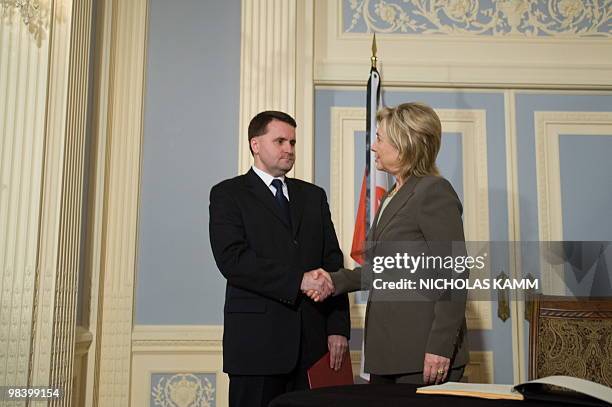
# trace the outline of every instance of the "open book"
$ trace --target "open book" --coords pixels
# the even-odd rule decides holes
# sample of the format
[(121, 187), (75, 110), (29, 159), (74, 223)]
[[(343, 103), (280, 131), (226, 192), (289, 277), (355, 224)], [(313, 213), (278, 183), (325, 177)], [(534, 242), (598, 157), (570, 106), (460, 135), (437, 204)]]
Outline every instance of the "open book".
[[(586, 380), (567, 376), (550, 376), (515, 385), (483, 384), (471, 383), (449, 382), (439, 385), (433, 385), (418, 388), (416, 392), (420, 394), (450, 395), (494, 399), (510, 399), (514, 400), (535, 399), (542, 399), (553, 400), (561, 402), (565, 401), (587, 405), (606, 405), (601, 402), (612, 404), (612, 388)], [(557, 392), (551, 386), (571, 391), (572, 392)]]

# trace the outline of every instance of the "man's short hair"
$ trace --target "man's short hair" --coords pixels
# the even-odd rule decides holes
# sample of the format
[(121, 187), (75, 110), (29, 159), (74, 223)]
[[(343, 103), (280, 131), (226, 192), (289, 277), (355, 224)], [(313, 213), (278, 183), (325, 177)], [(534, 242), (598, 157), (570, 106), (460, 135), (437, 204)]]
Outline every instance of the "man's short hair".
[(259, 113), (251, 119), (248, 128), (248, 138), (249, 146), (252, 155), (253, 152), (250, 146), (250, 142), (252, 138), (260, 136), (266, 133), (268, 124), (275, 119), (288, 124), (295, 128), (297, 127), (295, 119), (288, 114), (280, 111), (264, 111)]

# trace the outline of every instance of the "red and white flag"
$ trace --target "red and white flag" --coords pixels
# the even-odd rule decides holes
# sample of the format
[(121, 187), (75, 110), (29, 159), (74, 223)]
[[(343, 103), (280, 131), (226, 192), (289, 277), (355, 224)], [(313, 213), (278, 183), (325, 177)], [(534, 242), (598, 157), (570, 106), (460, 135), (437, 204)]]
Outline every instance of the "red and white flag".
[(366, 166), (361, 188), (359, 203), (356, 219), (351, 250), (351, 256), (358, 264), (363, 264), (365, 260), (364, 256), (365, 242), (367, 233), (375, 221), (375, 217), (381, 202), (382, 197), (388, 189), (387, 180), (387, 174), (376, 169), (374, 153), (370, 150), (373, 139), (376, 135), (377, 123), (376, 119), (380, 98), (380, 76), (376, 66), (376, 51), (375, 38), (374, 36), (373, 47), (372, 65), (367, 86), (366, 140)]
[[(351, 256), (358, 264), (365, 264), (365, 246), (367, 233), (375, 221), (375, 217), (383, 196), (388, 189), (387, 174), (376, 169), (375, 156), (371, 150), (372, 140), (376, 137), (377, 125), (376, 117), (380, 100), (380, 76), (376, 66), (376, 38), (374, 34), (372, 49), (371, 68), (367, 86), (366, 140), (365, 150), (366, 158), (366, 166), (362, 183), (351, 249)], [(371, 376), (364, 369), (364, 342), (362, 342), (362, 351), (360, 377), (369, 381)]]

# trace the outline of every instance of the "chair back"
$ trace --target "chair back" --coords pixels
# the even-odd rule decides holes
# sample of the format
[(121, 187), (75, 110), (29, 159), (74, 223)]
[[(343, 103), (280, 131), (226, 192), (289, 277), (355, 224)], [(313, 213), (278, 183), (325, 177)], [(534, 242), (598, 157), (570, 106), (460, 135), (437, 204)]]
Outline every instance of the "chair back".
[(530, 380), (553, 375), (565, 375), (588, 380), (612, 387), (612, 298), (583, 298), (538, 295), (534, 297), (530, 327), (530, 351), (529, 370)]

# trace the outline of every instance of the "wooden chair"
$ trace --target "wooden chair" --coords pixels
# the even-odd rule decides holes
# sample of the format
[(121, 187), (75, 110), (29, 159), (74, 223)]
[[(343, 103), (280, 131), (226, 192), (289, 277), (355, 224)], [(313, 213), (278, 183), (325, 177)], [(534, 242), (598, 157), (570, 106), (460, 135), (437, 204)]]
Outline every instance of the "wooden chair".
[(588, 299), (579, 299), (572, 297), (538, 295), (534, 297), (530, 327), (530, 347), (529, 374), (531, 379), (554, 375), (566, 375), (585, 379), (612, 387), (612, 298)]

